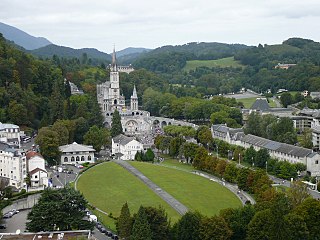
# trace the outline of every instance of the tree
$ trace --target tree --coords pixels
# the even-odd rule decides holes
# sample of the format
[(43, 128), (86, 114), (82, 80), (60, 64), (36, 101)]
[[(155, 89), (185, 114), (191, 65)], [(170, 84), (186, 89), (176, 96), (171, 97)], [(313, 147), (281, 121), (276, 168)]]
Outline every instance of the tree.
[(152, 234), (152, 240), (165, 240), (169, 239), (169, 232), (170, 226), (167, 215), (163, 207), (160, 206), (159, 208), (151, 207), (146, 207), (144, 208), (147, 218), (149, 225), (150, 223), (150, 227)]
[(260, 211), (255, 214), (253, 218), (248, 225), (247, 240), (262, 240), (273, 239), (271, 236), (272, 232), (271, 234), (272, 229), (271, 227), (273, 223), (272, 224), (273, 217), (272, 219), (272, 214), (270, 208), (266, 210)]
[(197, 131), (197, 140), (205, 146), (207, 146), (208, 147), (210, 142), (213, 140), (212, 135), (212, 134), (209, 127), (205, 126), (200, 126)]
[(313, 146), (312, 139), (312, 133), (311, 129), (307, 128), (309, 129), (304, 129), (304, 130), (302, 134), (302, 138), (300, 140), (300, 145), (305, 148), (310, 148), (311, 150)]
[(116, 223), (117, 229), (117, 231), (120, 237), (124, 239), (129, 239), (130, 237), (133, 225), (131, 216), (130, 215), (130, 211), (127, 202), (122, 206), (122, 207), (120, 215), (117, 220), (117, 225)]
[(263, 149), (258, 150), (256, 156), (256, 158), (254, 162), (254, 165), (258, 167), (263, 168), (266, 166), (266, 162), (270, 159), (270, 156), (268, 150), (263, 148)]
[(250, 148), (246, 149), (245, 152), (243, 159), (243, 161), (247, 162), (247, 163), (251, 164), (255, 161), (257, 153), (257, 152), (253, 147), (251, 144)]
[(231, 240), (235, 240), (246, 239), (248, 227), (248, 225), (254, 216), (256, 212), (256, 211), (253, 205), (248, 204), (250, 205), (246, 205), (243, 207), (234, 209), (230, 208), (220, 211), (220, 216), (224, 218), (230, 228), (232, 232)]
[(175, 224), (174, 229), (174, 235), (176, 240), (183, 240), (187, 239), (192, 240), (200, 240), (200, 227), (201, 221), (203, 217), (199, 212), (187, 212), (186, 214), (181, 217), (179, 221)]
[(171, 139), (169, 147), (169, 155), (173, 157), (174, 157), (178, 156), (181, 145), (186, 141), (183, 138), (179, 137), (175, 137)]
[(230, 163), (226, 165), (224, 175), (225, 180), (232, 183), (235, 183), (237, 179), (239, 169), (238, 171), (238, 169), (236, 165), (237, 164), (231, 163)]
[(82, 194), (72, 188), (66, 187), (68, 188), (57, 189), (59, 190), (46, 189), (42, 194), (37, 204), (35, 204), (31, 211), (28, 215), (27, 229), (32, 232), (48, 231), (52, 231), (57, 229), (62, 230), (87, 229), (93, 229), (93, 223), (88, 222), (90, 221), (83, 220), (87, 203)]
[(111, 136), (112, 138), (118, 135), (123, 133), (123, 131), (121, 121), (121, 117), (118, 111), (116, 109), (113, 114), (111, 126)]
[(145, 210), (141, 205), (137, 213), (134, 218), (134, 223), (132, 229), (132, 233), (130, 239), (133, 240), (151, 240), (152, 238), (152, 234), (151, 230), (150, 225), (148, 222), (147, 217)]
[(146, 152), (144, 158), (145, 156), (145, 161), (147, 161), (152, 162), (154, 159), (155, 155), (152, 150), (151, 148), (148, 148)]
[(317, 199), (308, 198), (299, 205), (293, 212), (302, 217), (307, 226), (307, 227), (309, 234), (309, 239), (318, 239), (319, 237), (320, 227), (319, 223), (320, 215), (320, 203)]
[(303, 201), (309, 197), (310, 197), (306, 184), (305, 184), (300, 181), (294, 181), (293, 183), (292, 181), (290, 188), (288, 192), (288, 197), (293, 208), (294, 208), (300, 205)]
[(55, 122), (52, 127), (51, 130), (56, 131), (54, 132), (58, 133), (59, 139), (59, 146), (65, 145), (68, 144), (69, 136), (69, 132), (67, 128), (61, 120), (59, 120)]
[(282, 105), (286, 108), (289, 105), (293, 103), (293, 101), (291, 93), (287, 92), (286, 92), (282, 94), (281, 95), (280, 100)]
[(54, 131), (47, 127), (45, 127), (40, 129), (37, 136), (35, 140), (35, 143), (39, 145), (42, 156), (47, 160), (48, 164), (52, 166), (52, 165), (56, 164), (55, 160), (59, 159), (60, 154), (59, 147), (59, 137), (58, 133)]
[(208, 218), (208, 217), (203, 218), (200, 225), (200, 239), (207, 240), (229, 240), (232, 234), (232, 232), (223, 217), (217, 216), (216, 216)]
[(302, 217), (294, 213), (289, 213), (289, 214), (285, 216), (285, 230), (286, 236), (290, 236), (290, 240), (306, 240), (310, 239), (308, 229), (306, 224)]
[(104, 146), (105, 146), (110, 143), (110, 133), (108, 129), (104, 128), (100, 128), (95, 125), (94, 124), (84, 136), (84, 143), (90, 145), (92, 145), (94, 149), (99, 153), (103, 145)]
[(8, 115), (11, 121), (16, 124), (21, 125), (26, 125), (29, 123), (28, 118), (28, 114), (27, 110), (24, 106), (23, 104), (20, 104), (15, 101), (11, 102), (10, 103), (8, 109)]

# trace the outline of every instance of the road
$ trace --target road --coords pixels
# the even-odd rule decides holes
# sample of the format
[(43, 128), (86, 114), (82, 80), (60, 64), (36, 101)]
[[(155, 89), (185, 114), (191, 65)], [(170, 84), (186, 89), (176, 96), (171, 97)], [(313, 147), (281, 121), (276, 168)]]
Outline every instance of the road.
[(126, 161), (118, 160), (114, 160), (114, 162), (121, 166), (137, 177), (142, 181), (152, 190), (165, 201), (174, 209), (181, 215), (184, 215), (188, 210), (186, 206), (185, 206), (168, 193), (166, 192), (157, 185), (155, 184), (148, 178), (135, 168), (127, 162)]
[[(269, 178), (276, 184), (277, 184), (287, 187), (291, 187), (291, 182), (286, 180), (281, 179), (271, 175), (269, 175)], [(309, 192), (312, 197), (316, 199), (320, 199), (320, 192), (313, 190), (308, 189)]]
[(6, 223), (7, 227), (6, 229), (0, 229), (0, 232), (3, 233), (15, 233), (19, 228), (21, 232), (24, 232), (26, 228), (25, 225), (27, 221), (27, 215), (30, 211), (30, 208), (29, 210), (25, 210), (21, 211), (10, 218), (6, 219), (3, 219), (5, 225)]

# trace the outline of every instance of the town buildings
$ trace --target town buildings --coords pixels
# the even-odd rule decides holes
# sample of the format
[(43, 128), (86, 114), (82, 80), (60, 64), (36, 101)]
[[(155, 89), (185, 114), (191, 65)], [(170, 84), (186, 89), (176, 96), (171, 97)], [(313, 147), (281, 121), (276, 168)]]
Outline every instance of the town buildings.
[(19, 189), (26, 186), (25, 185), (24, 180), (27, 175), (27, 162), (25, 153), (22, 151), (20, 151), (9, 146), (9, 144), (0, 142), (0, 176), (8, 185), (9, 186), (16, 187), (14, 188)]
[(249, 134), (244, 134), (243, 130), (239, 128), (237, 129), (230, 128), (223, 124), (219, 124), (217, 125), (212, 125), (211, 130), (213, 138), (217, 138), (224, 141), (228, 142), (230, 144), (241, 146), (245, 148), (248, 148), (252, 146), (257, 150), (259, 150), (263, 148), (268, 150), (271, 157), (279, 160), (280, 161), (287, 161), (291, 163), (301, 163), (306, 165), (307, 169), (311, 176), (320, 176), (320, 155), (312, 150), (310, 149), (300, 147), (274, 141), (260, 137)]
[(60, 163), (56, 163), (59, 164), (81, 164), (86, 162), (93, 163), (94, 161), (94, 154), (95, 150), (92, 146), (79, 144), (75, 142), (74, 143), (66, 145), (60, 146), (59, 149), (61, 153)]
[(27, 168), (30, 178), (31, 184), (30, 188), (48, 187), (48, 174), (45, 167), (45, 160), (42, 156), (42, 155), (37, 152), (33, 151), (30, 151), (26, 153), (27, 164)]
[(112, 153), (117, 159), (122, 160), (134, 160), (135, 156), (138, 151), (143, 151), (143, 144), (138, 141), (133, 137), (129, 137), (122, 134), (121, 134), (113, 138), (112, 139)]
[(14, 145), (18, 147), (20, 147), (20, 130), (19, 126), (13, 124), (1, 123), (0, 121), (0, 142), (4, 142), (9, 144), (10, 145)]

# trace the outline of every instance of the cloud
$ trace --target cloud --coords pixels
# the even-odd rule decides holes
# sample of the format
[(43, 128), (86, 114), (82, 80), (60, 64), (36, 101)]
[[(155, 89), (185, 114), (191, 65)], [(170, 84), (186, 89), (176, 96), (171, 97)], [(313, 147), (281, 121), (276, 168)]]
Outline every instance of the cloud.
[(110, 52), (114, 43), (120, 48), (131, 46), (154, 47), (171, 44), (182, 44), (193, 41), (219, 41), (231, 43), (241, 43), (250, 44), (282, 42), (286, 38), (293, 36), (298, 36), (320, 40), (320, 33), (315, 32), (320, 22), (320, 3), (316, 0), (301, 1), (293, 0), (284, 0), (280, 1), (272, 0), (265, 1), (243, 0), (239, 1), (229, 0), (179, 0), (164, 0), (160, 1), (150, 0), (137, 0), (133, 1), (115, 0), (93, 0), (89, 1), (63, 0), (48, 1), (38, 0), (23, 1), (19, 0), (0, 0), (0, 21), (17, 27), (35, 36), (43, 36), (55, 43), (72, 47), (93, 47)]

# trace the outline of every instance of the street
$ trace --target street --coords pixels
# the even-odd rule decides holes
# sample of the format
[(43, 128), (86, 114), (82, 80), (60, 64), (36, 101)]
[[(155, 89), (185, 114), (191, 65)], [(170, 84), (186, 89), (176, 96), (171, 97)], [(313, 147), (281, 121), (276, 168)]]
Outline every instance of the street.
[(22, 232), (24, 232), (26, 228), (25, 226), (27, 219), (27, 214), (32, 210), (28, 209), (30, 210), (24, 210), (12, 216), (11, 218), (3, 219), (3, 223), (8, 227), (5, 229), (0, 229), (0, 232), (3, 233), (15, 233), (18, 229)]

